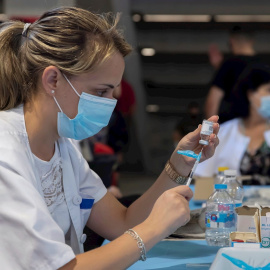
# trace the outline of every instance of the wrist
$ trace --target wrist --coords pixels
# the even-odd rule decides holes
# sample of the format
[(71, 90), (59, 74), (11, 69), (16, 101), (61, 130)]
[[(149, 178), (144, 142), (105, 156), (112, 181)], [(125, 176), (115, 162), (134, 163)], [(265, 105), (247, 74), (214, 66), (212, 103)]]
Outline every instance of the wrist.
[(178, 174), (184, 177), (188, 177), (189, 174), (192, 168), (192, 166), (187, 163), (186, 162), (182, 156), (178, 154), (173, 153), (169, 160), (170, 160), (170, 162), (175, 169)]
[(165, 237), (164, 234), (164, 232), (159, 224), (156, 224), (148, 218), (146, 220), (133, 228), (140, 236), (144, 243), (146, 250), (147, 251), (151, 249), (151, 248)]
[(175, 168), (171, 163), (170, 160), (168, 160), (164, 168), (167, 175), (170, 179), (179, 185), (183, 185), (187, 183), (188, 179), (188, 177), (180, 175)]

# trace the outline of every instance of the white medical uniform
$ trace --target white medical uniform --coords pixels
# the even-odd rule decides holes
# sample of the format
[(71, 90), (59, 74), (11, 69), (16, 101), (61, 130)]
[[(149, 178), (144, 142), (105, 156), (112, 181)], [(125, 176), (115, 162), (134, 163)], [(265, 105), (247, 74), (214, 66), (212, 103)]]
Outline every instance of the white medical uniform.
[(65, 236), (59, 225), (52, 217), (45, 202), (39, 176), (34, 162), (34, 158), (30, 148), (24, 120), (23, 105), (14, 109), (0, 112), (0, 244), (0, 268), (5, 270), (26, 269), (56, 269), (64, 265), (74, 258), (76, 254), (83, 252), (83, 244), (86, 238), (83, 233), (83, 229), (89, 217), (91, 209), (80, 209), (82, 200), (92, 198), (95, 203), (103, 197), (107, 191), (101, 180), (94, 172), (90, 170), (88, 165), (80, 153), (69, 139), (61, 137), (58, 141), (62, 162), (64, 194), (71, 220), (70, 239), (70, 246), (65, 243)]
[[(211, 177), (218, 172), (218, 167), (223, 167), (225, 166), (237, 171), (238, 175), (240, 175), (240, 164), (244, 154), (249, 146), (250, 138), (242, 134), (239, 129), (239, 120), (241, 119), (237, 118), (226, 122), (220, 125), (220, 130), (218, 136), (220, 141), (218, 147), (216, 148), (214, 156), (207, 160), (199, 164), (194, 174), (201, 177)], [(265, 140), (268, 146), (270, 146), (270, 131), (265, 131), (264, 136)]]

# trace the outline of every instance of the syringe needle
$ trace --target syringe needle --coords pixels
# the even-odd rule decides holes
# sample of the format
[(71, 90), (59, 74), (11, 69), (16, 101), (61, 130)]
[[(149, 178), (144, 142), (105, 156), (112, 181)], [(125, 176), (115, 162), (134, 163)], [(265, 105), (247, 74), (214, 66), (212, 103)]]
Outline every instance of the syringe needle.
[(197, 158), (191, 171), (188, 179), (186, 185), (189, 186), (191, 182), (195, 171), (198, 164), (200, 160), (201, 155), (203, 148), (203, 146)]

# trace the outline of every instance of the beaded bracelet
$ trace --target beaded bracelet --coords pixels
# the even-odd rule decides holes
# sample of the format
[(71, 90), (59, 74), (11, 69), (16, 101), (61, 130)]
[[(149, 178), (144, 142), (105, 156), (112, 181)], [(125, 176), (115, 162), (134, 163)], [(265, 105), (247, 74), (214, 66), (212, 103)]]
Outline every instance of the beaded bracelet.
[(146, 259), (146, 251), (145, 246), (142, 240), (139, 236), (133, 229), (130, 229), (126, 231), (125, 234), (128, 234), (132, 236), (137, 242), (137, 246), (139, 247), (140, 251), (140, 260), (145, 261)]

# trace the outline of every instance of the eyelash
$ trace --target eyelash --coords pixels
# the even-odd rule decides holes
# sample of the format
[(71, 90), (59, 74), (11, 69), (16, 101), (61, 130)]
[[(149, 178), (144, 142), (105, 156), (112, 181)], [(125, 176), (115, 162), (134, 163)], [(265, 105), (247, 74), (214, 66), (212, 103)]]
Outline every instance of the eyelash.
[(107, 93), (107, 90), (97, 90), (97, 92), (98, 96), (102, 96), (103, 94)]

